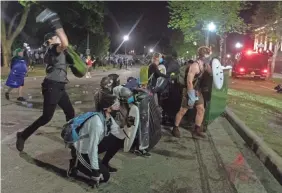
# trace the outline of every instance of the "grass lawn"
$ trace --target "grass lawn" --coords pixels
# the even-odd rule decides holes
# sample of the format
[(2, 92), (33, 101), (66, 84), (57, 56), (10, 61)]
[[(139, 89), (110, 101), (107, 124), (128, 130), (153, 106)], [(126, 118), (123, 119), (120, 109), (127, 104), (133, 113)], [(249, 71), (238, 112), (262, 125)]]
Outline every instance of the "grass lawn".
[(227, 104), (240, 119), (245, 122), (246, 125), (251, 129), (269, 145), (276, 153), (282, 157), (282, 94), (280, 100), (275, 98), (262, 96), (254, 94), (247, 92), (239, 91), (232, 89), (228, 89), (228, 99)]
[[(45, 66), (41, 66), (43, 65), (34, 67), (34, 70), (29, 72), (28, 73), (28, 77), (41, 76), (45, 76), (46, 74), (45, 70)], [(9, 74), (10, 70), (10, 68), (8, 67), (1, 67), (1, 80), (6, 80)]]

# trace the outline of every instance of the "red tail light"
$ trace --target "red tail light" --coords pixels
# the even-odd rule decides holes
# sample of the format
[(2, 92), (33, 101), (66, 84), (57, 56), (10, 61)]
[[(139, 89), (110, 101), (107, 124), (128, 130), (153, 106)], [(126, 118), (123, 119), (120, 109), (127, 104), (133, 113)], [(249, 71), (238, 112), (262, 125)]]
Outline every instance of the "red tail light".
[(269, 71), (266, 69), (265, 69), (261, 72), (266, 73)]
[(239, 68), (239, 72), (244, 72), (246, 70), (243, 68)]

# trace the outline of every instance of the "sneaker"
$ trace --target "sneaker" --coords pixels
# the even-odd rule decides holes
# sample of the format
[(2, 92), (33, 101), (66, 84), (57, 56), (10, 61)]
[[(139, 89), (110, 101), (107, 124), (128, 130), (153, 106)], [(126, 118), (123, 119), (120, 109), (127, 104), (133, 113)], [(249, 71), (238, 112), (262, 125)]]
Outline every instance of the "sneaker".
[(108, 165), (104, 165), (109, 169), (107, 170), (111, 173), (113, 173), (117, 172), (117, 169), (112, 167), (111, 166), (107, 164)]
[(135, 154), (139, 156), (148, 157), (152, 156), (151, 155), (150, 153), (145, 150), (135, 150), (134, 153)]
[(22, 132), (18, 132), (17, 135), (16, 147), (18, 151), (22, 152), (24, 148), (24, 145), (25, 141), (22, 137)]
[(172, 135), (175, 137), (180, 138), (180, 133), (179, 128), (175, 126), (174, 128), (173, 126)]
[(8, 101), (10, 98), (9, 97), (9, 93), (7, 92), (5, 93), (5, 97)]
[(18, 97), (17, 100), (22, 102), (26, 101), (26, 99), (22, 97)]

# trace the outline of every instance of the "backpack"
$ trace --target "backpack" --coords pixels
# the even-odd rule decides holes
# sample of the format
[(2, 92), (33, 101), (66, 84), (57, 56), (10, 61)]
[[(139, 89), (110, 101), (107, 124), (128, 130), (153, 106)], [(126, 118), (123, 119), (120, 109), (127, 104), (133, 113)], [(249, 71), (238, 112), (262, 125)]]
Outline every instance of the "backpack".
[(63, 127), (63, 129), (61, 133), (61, 136), (66, 144), (71, 144), (76, 142), (84, 138), (90, 137), (88, 136), (90, 135), (80, 136), (79, 137), (79, 132), (82, 127), (83, 127), (84, 123), (92, 117), (96, 115), (98, 115), (102, 121), (103, 122), (106, 120), (102, 114), (103, 113), (95, 112), (88, 112), (77, 116), (66, 123)]
[(149, 66), (150, 65), (145, 65), (147, 66), (142, 66), (140, 69), (140, 83), (143, 84), (148, 84), (149, 80), (148, 76)]
[(181, 67), (180, 66), (179, 73), (177, 79), (178, 83), (182, 86), (185, 86), (186, 84), (186, 76), (189, 69), (189, 66), (191, 66), (187, 64), (185, 65)]

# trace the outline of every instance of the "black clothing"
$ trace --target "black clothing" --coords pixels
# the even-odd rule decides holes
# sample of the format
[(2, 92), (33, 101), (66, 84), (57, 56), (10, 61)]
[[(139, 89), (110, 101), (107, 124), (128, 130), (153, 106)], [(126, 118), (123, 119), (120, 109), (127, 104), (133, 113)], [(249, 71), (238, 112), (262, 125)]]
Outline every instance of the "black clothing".
[(58, 82), (46, 79), (45, 79), (42, 84), (42, 93), (44, 98), (43, 107), (43, 112), (42, 116), (37, 119), (33, 124), (28, 127), (22, 132), (22, 136), (24, 140), (25, 140), (35, 132), (38, 128), (47, 124), (52, 118), (54, 114), (57, 104), (62, 108), (66, 116), (66, 121), (68, 121), (73, 118), (74, 118), (75, 114), (74, 109), (71, 103), (68, 95), (65, 90), (65, 84), (63, 83)]
[[(158, 68), (159, 67), (155, 64), (153, 63), (149, 66), (148, 73), (148, 78), (150, 79), (149, 82), (151, 86), (151, 87), (155, 87), (157, 80), (157, 78), (162, 77), (167, 78), (170, 76), (168, 75), (162, 74)], [(151, 80), (150, 78), (151, 76)]]

